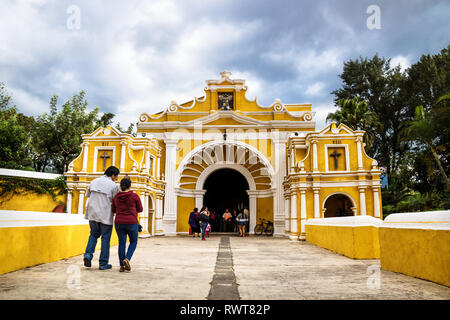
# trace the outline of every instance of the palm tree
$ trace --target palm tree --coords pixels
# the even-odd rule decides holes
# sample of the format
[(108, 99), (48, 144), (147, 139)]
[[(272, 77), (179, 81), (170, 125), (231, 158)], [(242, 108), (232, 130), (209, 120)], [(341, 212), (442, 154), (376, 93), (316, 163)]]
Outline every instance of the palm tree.
[[(425, 115), (424, 108), (422, 105), (416, 107), (414, 120), (410, 121), (408, 125), (405, 130), (406, 135), (408, 140), (415, 140), (425, 144), (429, 148), (442, 176), (443, 176), (448, 191), (450, 192), (450, 184), (447, 176), (437, 153), (438, 145), (437, 147), (436, 137), (438, 136), (436, 128), (433, 121)], [(438, 103), (441, 101), (446, 100), (450, 98), (450, 93), (439, 98), (437, 102)]]
[(368, 149), (370, 149), (374, 139), (374, 135), (373, 130), (376, 120), (375, 114), (369, 110), (368, 102), (357, 97), (350, 99), (339, 99), (336, 104), (340, 108), (334, 113), (328, 113), (326, 120), (328, 122), (335, 122), (342, 123), (348, 126), (354, 130), (362, 130), (366, 131), (365, 140)]

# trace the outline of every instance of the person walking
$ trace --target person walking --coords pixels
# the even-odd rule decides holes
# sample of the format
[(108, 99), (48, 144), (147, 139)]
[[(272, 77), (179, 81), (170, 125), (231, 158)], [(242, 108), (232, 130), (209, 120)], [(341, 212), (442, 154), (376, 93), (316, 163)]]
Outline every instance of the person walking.
[[(115, 220), (115, 227), (119, 242), (118, 248), (118, 252), (120, 267), (120, 272), (131, 271), (130, 261), (137, 246), (139, 226), (138, 213), (143, 211), (143, 207), (139, 196), (134, 192), (130, 190), (131, 186), (131, 180), (128, 178), (123, 178), (120, 183), (121, 192), (120, 192), (113, 198), (112, 209), (116, 215)], [(129, 245), (127, 251), (126, 249), (127, 235), (129, 238)]]
[(194, 211), (190, 213), (189, 220), (189, 222), (188, 222), (190, 226), (192, 231), (193, 237), (196, 237), (197, 234), (199, 238), (200, 236), (200, 227), (198, 221), (198, 214), (199, 216), (198, 208), (194, 208)]
[(224, 222), (224, 232), (229, 232), (231, 221), (231, 214), (227, 208), (222, 217)]
[(210, 214), (207, 207), (203, 207), (200, 213), (199, 218), (202, 236), (202, 240), (206, 240), (205, 237), (205, 232), (207, 227), (209, 223), (209, 218)]
[(89, 220), (90, 233), (84, 256), (84, 266), (91, 267), (94, 253), (98, 238), (101, 236), (101, 250), (99, 260), (99, 270), (105, 270), (113, 268), (109, 262), (110, 239), (113, 225), (113, 213), (111, 209), (112, 201), (115, 195), (119, 192), (119, 188), (115, 182), (118, 178), (120, 172), (118, 168), (114, 166), (110, 166), (106, 170), (103, 176), (95, 179), (91, 182), (86, 193), (88, 201), (84, 218)]
[[(248, 221), (248, 216), (245, 212), (245, 209), (244, 212), (240, 212), (236, 220), (237, 220), (239, 229), (240, 237), (245, 237), (245, 233), (246, 225)], [(247, 211), (248, 213), (248, 210)]]

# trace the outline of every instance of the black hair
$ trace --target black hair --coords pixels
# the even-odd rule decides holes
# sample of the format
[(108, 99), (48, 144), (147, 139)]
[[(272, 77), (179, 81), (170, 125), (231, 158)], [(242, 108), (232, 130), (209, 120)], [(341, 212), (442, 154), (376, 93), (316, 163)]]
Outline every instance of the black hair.
[(107, 168), (104, 174), (105, 175), (109, 177), (113, 176), (113, 175), (117, 176), (121, 173), (120, 172), (118, 168), (114, 166), (111, 166)]
[(120, 182), (120, 187), (122, 191), (124, 191), (130, 188), (131, 184), (131, 180), (127, 177), (123, 178)]
[(194, 208), (194, 212), (197, 212), (198, 210), (198, 208)]

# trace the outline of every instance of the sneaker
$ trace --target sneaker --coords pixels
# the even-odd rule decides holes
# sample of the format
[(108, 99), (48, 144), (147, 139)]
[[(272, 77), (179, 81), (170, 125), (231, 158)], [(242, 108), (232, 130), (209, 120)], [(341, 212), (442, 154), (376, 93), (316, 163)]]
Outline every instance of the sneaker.
[(84, 266), (87, 267), (91, 267), (91, 260), (86, 257), (84, 257)]
[(131, 269), (130, 262), (126, 257), (123, 261), (122, 259), (123, 266), (124, 264), (124, 269), (128, 271), (132, 270)]
[(203, 240), (205, 240), (205, 238), (200, 239)]
[(124, 266), (121, 266), (119, 270), (119, 272), (124, 272), (125, 270)]
[(103, 265), (98, 268), (101, 270), (107, 270), (112, 268), (112, 265), (110, 264), (106, 264), (108, 265)]

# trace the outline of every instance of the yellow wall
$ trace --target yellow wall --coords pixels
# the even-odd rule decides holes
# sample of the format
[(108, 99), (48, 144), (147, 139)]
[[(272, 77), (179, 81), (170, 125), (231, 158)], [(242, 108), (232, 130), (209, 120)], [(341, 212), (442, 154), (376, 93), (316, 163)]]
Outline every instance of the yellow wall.
[(195, 207), (195, 198), (181, 197), (176, 197), (178, 198), (177, 207), (177, 232), (188, 232), (189, 230), (189, 224), (188, 224), (190, 212), (191, 213)]
[(356, 227), (344, 226), (305, 225), (306, 237), (306, 241), (341, 254), (354, 259), (376, 259), (380, 257), (379, 241), (378, 234), (378, 228), (370, 226), (360, 226)]
[(52, 212), (55, 207), (62, 204), (65, 205), (66, 201), (66, 195), (57, 196), (55, 202), (51, 196), (46, 194), (40, 195), (33, 193), (26, 193), (22, 194), (14, 195), (11, 199), (7, 200), (3, 199), (0, 203), (0, 210), (30, 211), (43, 212)]
[(383, 227), (379, 229), (380, 237), (380, 260), (382, 269), (401, 273), (419, 278), (433, 281), (450, 287), (450, 251), (449, 247), (450, 241), (450, 230), (417, 229), (401, 228), (389, 228)]
[[(59, 260), (84, 253), (90, 232), (89, 225), (71, 225), (67, 226), (51, 226), (29, 227), (0, 228), (0, 261), (0, 274), (17, 270), (27, 267)], [(118, 245), (118, 239), (114, 226), (111, 238), (111, 245)], [(101, 238), (99, 238), (97, 244), (96, 251), (93, 262), (97, 261), (100, 253)], [(110, 260), (110, 263), (114, 264), (119, 262)]]
[[(266, 198), (258, 198), (257, 201), (257, 208), (256, 223), (259, 224), (260, 222), (260, 218), (262, 218), (274, 222), (273, 213), (273, 197), (270, 197)], [(256, 226), (250, 226), (251, 230), (252, 229)]]

